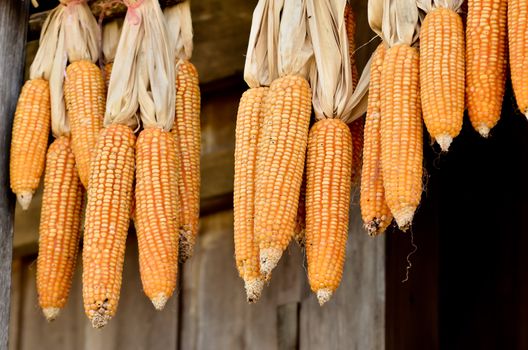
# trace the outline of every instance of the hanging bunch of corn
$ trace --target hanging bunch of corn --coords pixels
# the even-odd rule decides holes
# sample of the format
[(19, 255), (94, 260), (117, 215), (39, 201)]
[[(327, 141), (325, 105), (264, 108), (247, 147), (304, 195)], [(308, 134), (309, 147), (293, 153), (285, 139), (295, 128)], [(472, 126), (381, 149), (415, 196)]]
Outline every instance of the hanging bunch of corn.
[(74, 0), (62, 0), (68, 7), (62, 23), (65, 29), (66, 50), (69, 64), (66, 70), (66, 75), (64, 83), (64, 97), (71, 129), (72, 147), (76, 160), (81, 181), (86, 188), (88, 184), (91, 160), (103, 122), (105, 103), (105, 86), (101, 71), (95, 63), (99, 57), (99, 48), (98, 41), (100, 37), (99, 28), (86, 2)]
[(442, 151), (447, 152), (452, 141), (461, 131), (465, 106), (465, 58), (464, 31), (461, 16), (457, 13), (465, 0), (418, 0), (417, 5), (427, 14), (422, 22), (420, 33), (420, 88), (424, 122), (432, 138), (439, 144)]
[(102, 48), (104, 68), (103, 73), (106, 90), (108, 90), (109, 83), (115, 57), (117, 47), (122, 27), (122, 22), (119, 20), (114, 20), (104, 25), (103, 29)]
[(176, 143), (177, 155), (180, 160), (180, 173), (178, 179), (178, 190), (180, 199), (179, 210), (180, 261), (184, 262), (192, 256), (195, 242), (198, 231), (200, 204), (200, 156), (201, 150), (200, 113), (200, 93), (198, 73), (194, 65), (190, 62), (193, 46), (193, 37), (190, 7), (190, 0), (187, 0), (175, 6), (167, 8), (164, 12), (169, 32), (169, 39), (175, 54), (175, 59), (173, 63), (176, 74), (176, 115), (172, 131)]
[(508, 0), (469, 0), (466, 28), (466, 82), (467, 104), (469, 118), (475, 130), (479, 132), (483, 137), (487, 137), (491, 129), (496, 125), (500, 118), (506, 78), (507, 14)]
[(104, 127), (100, 134), (94, 154), (91, 166), (85, 222), (83, 253), (83, 298), (85, 311), (95, 328), (103, 327), (115, 314), (119, 300), (126, 240), (129, 224), (135, 164), (135, 139), (134, 130), (138, 124), (136, 113), (139, 105), (138, 99), (137, 76), (138, 54), (145, 36), (145, 22), (150, 20), (144, 8), (152, 6), (153, 0), (145, 0), (136, 6), (132, 2), (133, 9), (128, 9), (115, 57), (115, 63), (109, 85), (104, 123)]
[(422, 164), (423, 160), (422, 139), (422, 126), (419, 79), (419, 53), (417, 48), (410, 46), (418, 37), (418, 10), (414, 0), (400, 0), (396, 1), (384, 0), (383, 21), (389, 24), (383, 23), (384, 36), (389, 47), (385, 54), (382, 68), (381, 81), (381, 160), (383, 181), (387, 203), (399, 227), (405, 230), (411, 225), (414, 213), (421, 199), (422, 187)]
[[(313, 51), (307, 32), (306, 1), (285, 0), (281, 18), (277, 50), (278, 54), (277, 63), (279, 78), (274, 80), (270, 85), (267, 104), (258, 141), (258, 148), (255, 199), (255, 234), (260, 248), (260, 270), (265, 275), (269, 275), (278, 262), (293, 236), (296, 219), (306, 151), (311, 110), (311, 90), (306, 78), (312, 61)], [(274, 1), (273, 11), (277, 11), (283, 1)]]
[(136, 180), (135, 193), (136, 205), (135, 222), (138, 240), (140, 273), (144, 292), (152, 302), (155, 308), (162, 310), (176, 287), (178, 270), (178, 248), (179, 202), (178, 193), (179, 161), (174, 138), (170, 131), (174, 124), (175, 102), (176, 93), (175, 88), (174, 53), (170, 46), (163, 14), (156, 0), (149, 0), (141, 5), (142, 10), (144, 35), (138, 57), (137, 89), (140, 113), (143, 129), (138, 136), (136, 146)]
[(528, 7), (525, 0), (508, 0), (508, 34), (509, 54), (511, 77), (513, 89), (519, 110), (528, 118), (528, 84), (526, 83), (528, 80)]
[(62, 19), (64, 15), (64, 6), (60, 5), (51, 11), (43, 25), (38, 50), (30, 69), (30, 78), (23, 86), (18, 102), (14, 118), (10, 154), (10, 186), (23, 210), (28, 209), (34, 193), (38, 187), (44, 167), (52, 112), (51, 107), (49, 82), (53, 63), (55, 59)]
[(273, 51), (278, 37), (278, 12), (273, 11), (274, 0), (260, 0), (253, 14), (253, 19), (245, 65), (244, 77), (250, 88), (242, 95), (238, 109), (236, 127), (234, 190), (234, 237), (236, 265), (240, 276), (244, 281), (247, 298), (248, 302), (256, 302), (260, 297), (264, 284), (265, 278), (260, 271), (259, 249), (255, 234), (255, 190), (257, 151), (259, 139), (259, 134), (266, 109), (265, 104), (271, 82), (278, 77), (276, 61), (276, 56)]
[[(64, 59), (65, 53), (65, 28), (60, 25), (61, 15), (52, 19), (47, 29), (53, 28), (56, 46), (50, 71), (51, 117), (52, 131), (55, 139), (48, 150), (46, 160), (42, 206), (39, 231), (39, 248), (37, 264), (37, 287), (39, 303), (47, 320), (51, 321), (55, 319), (67, 301), (75, 268), (79, 246), (81, 215), (83, 196), (83, 188), (79, 179), (75, 162), (71, 147), (69, 126), (66, 116), (62, 92), (64, 71), (66, 63)], [(60, 10), (55, 8), (55, 13), (63, 11), (64, 5), (59, 5)]]
[(306, 221), (306, 251), (308, 263), (308, 275), (311, 288), (316, 294), (321, 305), (328, 301), (340, 284), (344, 263), (348, 229), (353, 151), (351, 133), (347, 124), (354, 121), (363, 114), (364, 110), (356, 109), (357, 105), (365, 105), (364, 101), (368, 84), (368, 73), (362, 76), (360, 86), (363, 91), (354, 91), (354, 87), (345, 19), (346, 0), (322, 2), (315, 0), (307, 0), (310, 35), (314, 49), (315, 63), (312, 67), (310, 79), (313, 90), (313, 104), (317, 121), (312, 127), (309, 134), (307, 156)]

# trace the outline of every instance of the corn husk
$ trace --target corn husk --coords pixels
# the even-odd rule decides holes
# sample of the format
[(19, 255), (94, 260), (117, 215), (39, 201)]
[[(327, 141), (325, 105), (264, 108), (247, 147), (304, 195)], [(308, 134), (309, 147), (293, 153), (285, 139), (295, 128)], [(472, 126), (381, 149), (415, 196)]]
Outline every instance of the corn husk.
[(105, 64), (111, 63), (114, 61), (119, 40), (123, 24), (121, 20), (114, 20), (104, 25), (103, 30), (102, 48), (103, 60)]
[(416, 0), (382, 0), (384, 3), (382, 30), (383, 34), (382, 39), (391, 47), (395, 45), (402, 44), (413, 45), (419, 39), (419, 27), (420, 29), (418, 8), (416, 5)]
[(244, 78), (249, 87), (253, 88), (261, 86), (268, 86), (279, 76), (278, 69), (278, 59), (277, 54), (279, 34), (280, 16), (284, 0), (259, 0), (253, 14), (252, 23), (245, 63)]
[(164, 14), (168, 30), (168, 38), (171, 48), (174, 52), (173, 54), (177, 61), (186, 60), (190, 60), (192, 56), (193, 46), (193, 35), (192, 20), (190, 8), (190, 1), (186, 1), (177, 5), (165, 9)]
[(417, 7), (427, 13), (436, 8), (445, 8), (450, 9), (456, 12), (459, 12), (464, 1), (465, 0), (416, 0)]
[(366, 66), (355, 90), (353, 85), (346, 28), (345, 24), (344, 15), (346, 0), (332, 0), (328, 2), (313, 0), (308, 0), (308, 15), (311, 41), (313, 42), (315, 60), (316, 64), (312, 66), (310, 77), (313, 93), (313, 103), (316, 119), (337, 118), (349, 123), (358, 118), (366, 112), (368, 89), (368, 83), (370, 79), (370, 61)]
[(96, 62), (99, 56), (99, 47), (100, 29), (86, 2), (73, 2), (69, 3), (64, 1), (66, 4), (65, 15), (63, 19), (63, 24), (65, 32), (65, 45), (68, 57), (70, 63), (75, 61), (86, 60)]

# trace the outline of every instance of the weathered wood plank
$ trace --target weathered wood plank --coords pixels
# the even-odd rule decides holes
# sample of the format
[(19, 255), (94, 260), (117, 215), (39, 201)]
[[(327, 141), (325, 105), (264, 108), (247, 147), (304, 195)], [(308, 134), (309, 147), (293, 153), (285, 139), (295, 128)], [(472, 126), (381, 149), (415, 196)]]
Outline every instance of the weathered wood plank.
[(363, 228), (358, 206), (352, 206), (349, 234), (347, 246), (347, 255), (342, 282), (332, 299), (322, 307), (319, 306), (314, 295), (307, 286), (301, 307), (300, 324), (300, 350), (331, 349), (370, 349), (381, 350), (385, 349), (384, 333), (385, 327), (385, 243), (384, 236), (373, 238), (368, 236)]
[(29, 0), (2, 0), (0, 4), (0, 116), (0, 147), (3, 151), (0, 157), (0, 349), (8, 349), (8, 335), (10, 308), (10, 298), (11, 276), (14, 201), (9, 186), (9, 149), (11, 138), (11, 132), (12, 122), (17, 100), (23, 80), (23, 74), (29, 5)]
[(11, 300), (10, 318), (9, 327), (9, 350), (18, 350), (18, 337), (20, 329), (20, 313), (22, 306), (23, 299), (22, 298), (22, 264), (21, 259), (14, 259), (12, 266), (12, 277)]

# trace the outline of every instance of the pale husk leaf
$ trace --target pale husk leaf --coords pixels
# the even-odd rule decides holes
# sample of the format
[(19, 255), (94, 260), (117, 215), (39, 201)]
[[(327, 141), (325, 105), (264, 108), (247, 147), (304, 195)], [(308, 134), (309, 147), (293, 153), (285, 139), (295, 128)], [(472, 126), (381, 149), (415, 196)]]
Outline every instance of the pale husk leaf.
[(43, 25), (41, 32), (39, 43), (39, 47), (30, 68), (29, 78), (31, 79), (42, 78), (46, 80), (50, 79), (55, 53), (58, 43), (58, 39), (63, 16), (64, 16), (65, 6), (59, 5), (50, 12)]
[(308, 33), (307, 4), (307, 0), (285, 0), (282, 12), (279, 31), (278, 52), (278, 68), (279, 76), (290, 75), (300, 75), (307, 78), (310, 73), (310, 69), (312, 65), (314, 53), (314, 49)]
[(456, 12), (460, 11), (460, 9), (464, 1), (465, 0), (416, 0), (417, 6), (425, 12), (427, 13), (436, 8), (445, 8), (450, 9)]
[(87, 3), (85, 2), (73, 2), (67, 5), (63, 22), (65, 28), (66, 34), (65, 38), (66, 42), (66, 49), (69, 61), (72, 62), (82, 60), (88, 60), (96, 63), (99, 56), (99, 47), (100, 29)]
[(123, 24), (122, 20), (114, 20), (104, 25), (103, 30), (102, 50), (104, 62), (105, 64), (113, 62), (115, 57), (116, 52)]
[(67, 135), (70, 133), (70, 129), (67, 117), (65, 106), (63, 88), (63, 84), (65, 75), (65, 71), (67, 63), (67, 57), (65, 43), (65, 26), (62, 24), (58, 33), (57, 42), (57, 46), (54, 54), (50, 53), (53, 58), (53, 64), (49, 81), (51, 109), (51, 126), (52, 134), (56, 137), (63, 135)]
[(278, 77), (278, 63), (277, 50), (280, 20), (280, 15), (282, 8), (283, 0), (259, 0), (259, 1), (253, 13), (251, 29), (245, 63), (244, 74), (244, 78), (249, 87), (253, 88), (261, 86), (269, 86), (273, 80)]
[(353, 106), (347, 117), (342, 118), (348, 125), (365, 114), (367, 110), (368, 100), (368, 95), (370, 79), (370, 69), (372, 60), (372, 56), (363, 69), (362, 73), (354, 91), (352, 95), (349, 99), (349, 103)]
[(193, 46), (193, 33), (192, 20), (190, 6), (190, 1), (186, 1), (171, 7), (169, 7), (164, 10), (164, 14), (167, 26), (168, 34), (168, 38), (175, 56), (177, 60), (190, 60), (192, 56)]
[(400, 44), (404, 44), (411, 45), (418, 40), (420, 27), (419, 22), (419, 11), (415, 0), (384, 0), (384, 5), (382, 29), (384, 39), (387, 43), (389, 47)]
[(384, 0), (368, 0), (368, 7), (367, 11), (368, 15), (368, 22), (371, 29), (379, 36), (385, 41), (382, 30), (383, 19), (384, 7)]
[[(138, 119), (136, 114), (139, 106), (138, 99), (138, 91), (136, 87), (137, 65), (137, 57), (140, 51), (142, 41), (144, 40), (145, 34), (141, 24), (142, 20), (136, 24), (129, 16), (131, 15), (127, 12), (117, 48), (109, 84), (105, 114), (104, 125), (107, 126), (114, 123), (127, 125), (134, 129), (138, 124)], [(141, 6), (134, 11), (141, 20), (142, 13), (140, 10)]]
[(175, 91), (174, 53), (169, 44), (168, 35), (163, 14), (157, 0), (146, 0), (138, 9), (142, 17), (141, 25), (145, 33), (138, 59), (137, 88), (140, 116), (144, 127), (159, 127), (166, 131), (170, 131), (173, 125), (175, 112)]

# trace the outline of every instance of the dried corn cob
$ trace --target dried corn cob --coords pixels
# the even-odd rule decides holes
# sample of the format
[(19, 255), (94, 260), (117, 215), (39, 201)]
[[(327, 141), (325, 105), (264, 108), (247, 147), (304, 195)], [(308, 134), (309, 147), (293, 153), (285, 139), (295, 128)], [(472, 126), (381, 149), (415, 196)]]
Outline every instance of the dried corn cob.
[(298, 208), (297, 213), (296, 221), (294, 231), (294, 238), (301, 248), (305, 248), (306, 238), (306, 167), (303, 173), (303, 178), (300, 191)]
[(136, 143), (136, 180), (135, 195), (137, 207), (135, 221), (138, 239), (140, 271), (144, 291), (158, 310), (162, 310), (168, 299), (172, 295), (177, 283), (178, 263), (178, 190), (177, 186), (178, 164), (175, 149), (175, 143), (172, 134), (160, 128), (152, 127), (142, 130)]
[(72, 148), (75, 155), (81, 181), (86, 189), (90, 173), (90, 162), (94, 152), (99, 134), (103, 125), (103, 118), (105, 110), (105, 87), (102, 75), (100, 69), (93, 63), (87, 60), (82, 60), (71, 63), (67, 68), (64, 88), (66, 107), (70, 122), (72, 141)]
[(356, 19), (351, 5), (347, 1), (345, 8), (345, 22), (348, 41), (349, 56), (350, 60), (352, 75), (352, 83), (354, 90), (358, 82), (359, 78), (355, 57), (356, 43), (355, 44), (356, 23)]
[(113, 66), (113, 62), (112, 62), (105, 64), (104, 69), (103, 76), (104, 74), (104, 81), (106, 89), (106, 91), (108, 90), (109, 82), (110, 82), (110, 78)]
[(408, 228), (412, 222), (415, 211), (420, 201), (422, 190), (422, 127), (420, 104), (419, 77), (419, 57), (418, 50), (405, 44), (401, 44), (391, 47), (386, 53), (382, 69), (381, 88), (381, 160), (384, 186), (387, 203), (398, 225), (402, 229)]
[(47, 153), (46, 169), (39, 234), (39, 250), (37, 264), (37, 288), (40, 306), (48, 322), (54, 320), (67, 301), (75, 268), (79, 246), (81, 217), (83, 197), (83, 188), (78, 176), (69, 136), (60, 136), (51, 144)]
[(91, 170), (85, 226), (83, 254), (83, 296), (85, 312), (95, 328), (102, 328), (116, 312), (120, 291), (126, 239), (129, 224), (132, 188), (134, 175), (134, 155), (135, 137), (133, 132), (128, 126), (119, 124), (111, 124), (102, 130), (94, 155)]
[(348, 233), (348, 225), (351, 184), (350, 180), (352, 165), (352, 143), (351, 136), (348, 126), (342, 121), (338, 119), (324, 119), (315, 123), (310, 132), (307, 157), (306, 227), (306, 249), (308, 264), (308, 274), (311, 288), (316, 294), (321, 305), (328, 301), (333, 293), (339, 285), (342, 275), (345, 256), (345, 249)]
[(469, 118), (473, 126), (483, 137), (487, 137), (491, 128), (495, 126), (500, 118), (505, 85), (507, 30), (506, 26), (507, 18), (507, 0), (469, 0), (466, 33), (466, 81), (467, 103)]
[(350, 124), (349, 123), (349, 128), (351, 133), (352, 139), (352, 155), (353, 159), (352, 164), (352, 170), (351, 175), (352, 185), (355, 185), (359, 183), (361, 177), (361, 173), (363, 153), (363, 139), (365, 120), (363, 117), (360, 117)]
[(464, 32), (461, 17), (450, 8), (437, 7), (427, 14), (421, 28), (420, 35), (420, 82), (423, 116), (427, 129), (432, 137), (440, 146), (446, 153), (452, 141), (461, 131), (465, 106), (464, 68), (465, 64), (464, 49)]
[(525, 1), (519, 0), (508, 0), (508, 29), (509, 55), (511, 76), (513, 88), (518, 107), (523, 114), (528, 118), (528, 28), (528, 7)]
[(264, 283), (264, 278), (260, 273), (258, 244), (255, 239), (254, 230), (255, 204), (255, 175), (259, 132), (265, 111), (265, 100), (268, 94), (269, 88), (265, 87), (248, 89), (242, 96), (238, 110), (236, 132), (234, 190), (234, 231), (235, 255), (238, 272), (244, 281), (248, 302), (255, 302), (259, 299)]
[(200, 156), (201, 142), (200, 119), (200, 95), (198, 73), (193, 64), (188, 61), (182, 61), (178, 66), (176, 78), (176, 116), (172, 131), (175, 137), (177, 149), (177, 153), (180, 158), (180, 174), (178, 178), (178, 185), (180, 200), (180, 249), (179, 258), (182, 263), (192, 256), (196, 237), (198, 232), (198, 227), (200, 203)]
[(43, 79), (33, 79), (26, 82), (23, 87), (18, 102), (13, 123), (10, 162), (10, 183), (12, 191), (17, 195), (18, 201), (24, 210), (28, 209), (34, 192), (38, 187), (42, 173), (44, 169), (45, 157), (49, 134), (50, 124), (50, 93), (48, 81)]
[(304, 165), (311, 108), (311, 90), (307, 81), (303, 77), (295, 75), (286, 75), (274, 81), (270, 86), (269, 99), (269, 107), (264, 116), (262, 131), (258, 146), (255, 209), (255, 232), (260, 250), (260, 267), (263, 274), (268, 275), (277, 264), (284, 250), (291, 240), (294, 228)]
[(365, 228), (370, 235), (376, 235), (384, 232), (392, 220), (392, 215), (386, 203), (381, 166), (381, 135), (380, 131), (381, 123), (381, 82), (382, 68), (386, 50), (383, 44), (380, 44), (373, 55), (371, 69), (368, 102), (368, 107), (364, 131), (364, 143), (361, 175), (360, 198), (360, 204), (362, 216)]

